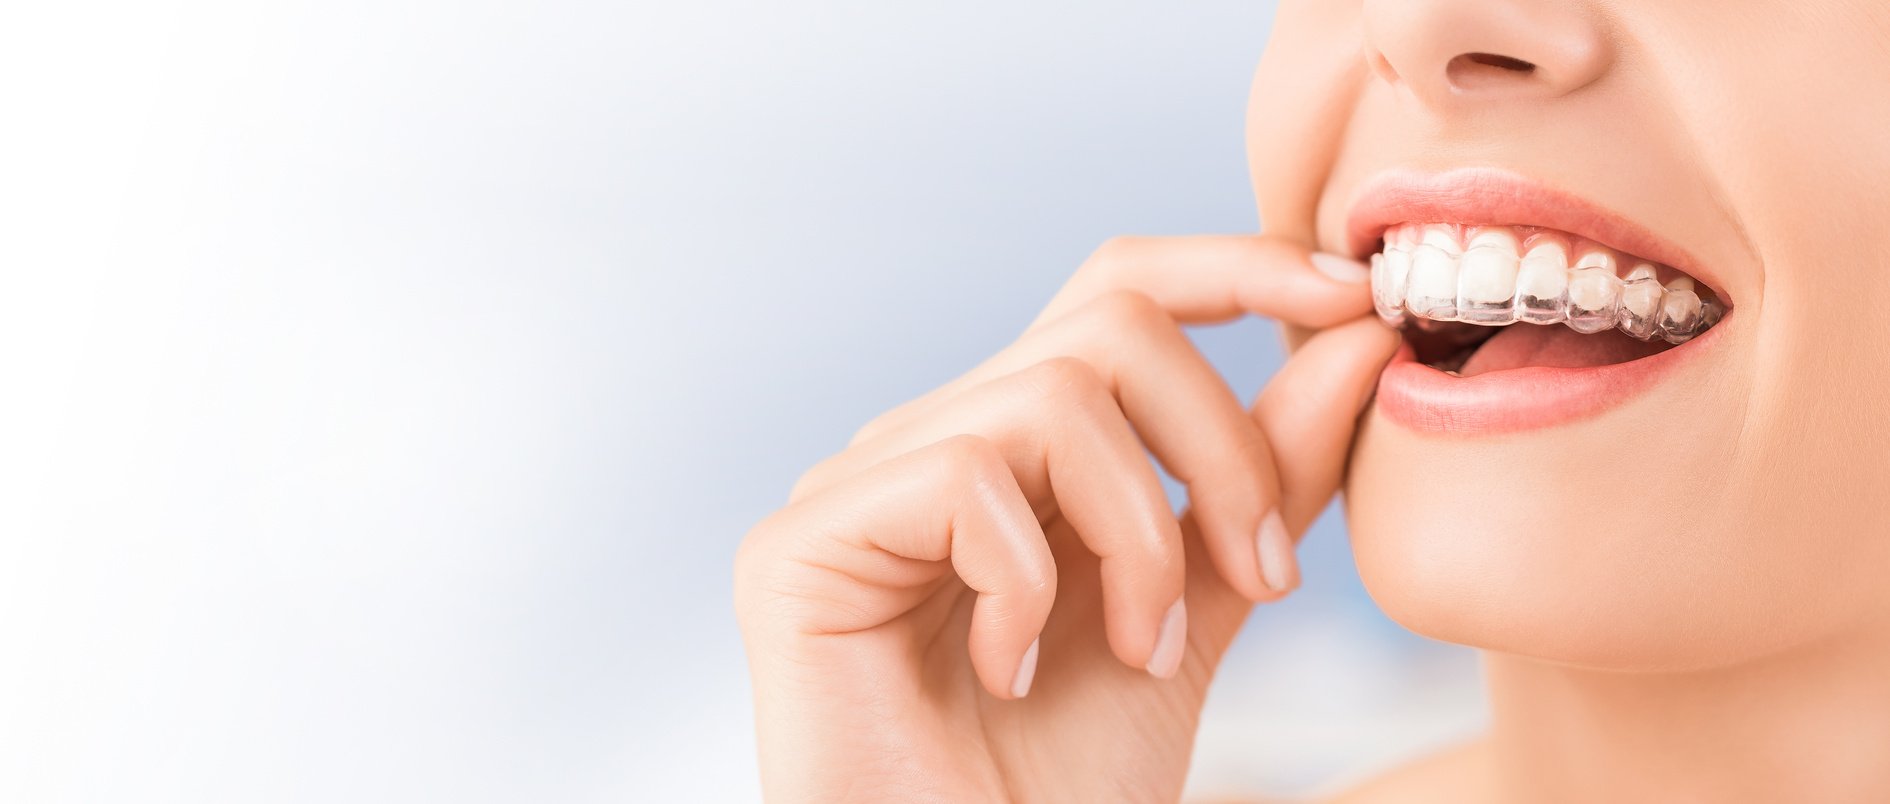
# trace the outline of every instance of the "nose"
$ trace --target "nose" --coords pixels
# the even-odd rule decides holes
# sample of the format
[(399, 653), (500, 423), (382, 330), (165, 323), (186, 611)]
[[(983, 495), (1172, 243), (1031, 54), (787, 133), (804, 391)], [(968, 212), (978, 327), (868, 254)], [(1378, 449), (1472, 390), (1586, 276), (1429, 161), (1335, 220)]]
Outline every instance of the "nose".
[(1601, 16), (1584, 3), (1561, 0), (1363, 0), (1367, 54), (1374, 72), (1393, 87), (1402, 86), (1425, 105), (1441, 112), (1480, 102), (1548, 99), (1565, 95), (1592, 83), (1605, 74), (1615, 55)]

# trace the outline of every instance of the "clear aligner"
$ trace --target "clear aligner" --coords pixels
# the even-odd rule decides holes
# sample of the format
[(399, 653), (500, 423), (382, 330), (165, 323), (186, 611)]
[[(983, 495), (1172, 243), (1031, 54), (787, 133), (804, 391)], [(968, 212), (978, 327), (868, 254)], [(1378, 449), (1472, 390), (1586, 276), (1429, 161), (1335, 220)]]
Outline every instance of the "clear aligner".
[(1458, 263), (1456, 307), (1459, 320), (1485, 324), (1500, 324), (1513, 322), (1518, 266), (1518, 240), (1507, 228), (1484, 228), (1471, 233), (1465, 250)]
[(1725, 307), (1715, 299), (1702, 297), (1689, 277), (1679, 275), (1662, 285), (1656, 265), (1636, 260), (1622, 274), (1620, 260), (1613, 251), (1593, 245), (1575, 246), (1560, 234), (1513, 227), (1462, 227), (1446, 224), (1396, 226), (1385, 234), (1385, 249), (1371, 258), (1370, 271), (1375, 310), (1390, 325), (1455, 321), (1494, 326), (1523, 322), (1543, 325), (1562, 324), (1585, 334), (1616, 328), (1643, 341), (1659, 338), (1676, 345), (1692, 338), (1721, 320)]
[(1444, 224), (1433, 224), (1423, 227), (1419, 241), (1411, 249), (1411, 261), (1406, 286), (1405, 307), (1409, 313), (1432, 320), (1447, 321), (1456, 320), (1458, 263), (1462, 253), (1457, 227)]

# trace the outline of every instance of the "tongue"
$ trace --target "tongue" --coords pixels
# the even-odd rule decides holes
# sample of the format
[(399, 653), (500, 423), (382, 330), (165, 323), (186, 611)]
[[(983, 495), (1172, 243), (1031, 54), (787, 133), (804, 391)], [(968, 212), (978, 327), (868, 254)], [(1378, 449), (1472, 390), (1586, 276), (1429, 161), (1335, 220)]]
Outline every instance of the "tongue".
[(1626, 362), (1663, 351), (1671, 346), (1663, 341), (1642, 342), (1616, 330), (1584, 335), (1562, 325), (1539, 325), (1519, 323), (1505, 327), (1486, 342), (1467, 360), (1459, 371), (1460, 376), (1469, 377), (1486, 372), (1528, 367), (1591, 367)]

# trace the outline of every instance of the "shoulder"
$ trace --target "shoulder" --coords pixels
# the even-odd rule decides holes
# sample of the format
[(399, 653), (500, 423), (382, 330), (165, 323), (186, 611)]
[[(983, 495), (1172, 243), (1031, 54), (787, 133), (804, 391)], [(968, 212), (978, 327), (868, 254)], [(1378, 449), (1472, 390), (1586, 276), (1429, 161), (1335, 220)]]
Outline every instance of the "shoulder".
[(1452, 804), (1495, 801), (1495, 794), (1491, 782), (1491, 769), (1486, 740), (1476, 739), (1426, 756), (1393, 769), (1327, 800), (1332, 804), (1421, 804), (1427, 802), (1448, 802)]

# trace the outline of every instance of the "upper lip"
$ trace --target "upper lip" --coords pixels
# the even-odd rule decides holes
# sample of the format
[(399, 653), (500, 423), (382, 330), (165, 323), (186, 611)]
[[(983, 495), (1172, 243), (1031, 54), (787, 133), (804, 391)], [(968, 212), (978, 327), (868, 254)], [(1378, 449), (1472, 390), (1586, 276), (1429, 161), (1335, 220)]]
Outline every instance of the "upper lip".
[(1346, 229), (1347, 247), (1353, 257), (1363, 260), (1376, 250), (1386, 228), (1403, 223), (1453, 223), (1471, 225), (1540, 226), (1588, 239), (1625, 253), (1664, 264), (1690, 276), (1713, 291), (1723, 302), (1730, 302), (1718, 277), (1683, 248), (1620, 214), (1587, 199), (1506, 170), (1476, 166), (1435, 173), (1396, 169), (1378, 174), (1358, 189), (1349, 206)]

